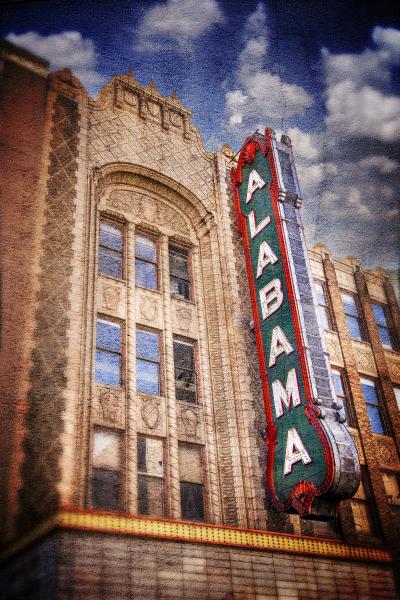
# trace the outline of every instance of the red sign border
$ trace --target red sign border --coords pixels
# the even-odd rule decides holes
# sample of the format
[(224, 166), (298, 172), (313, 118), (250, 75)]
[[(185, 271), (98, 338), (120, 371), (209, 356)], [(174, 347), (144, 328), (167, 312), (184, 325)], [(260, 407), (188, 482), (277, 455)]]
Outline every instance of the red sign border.
[[(278, 203), (280, 192), (278, 173), (273, 147), (273, 130), (265, 129), (265, 137), (260, 136), (247, 138), (240, 152), (237, 167), (231, 169), (231, 179), (236, 216), (237, 226), (243, 240), (254, 324), (267, 424), (267, 434), (264, 440), (268, 448), (266, 480), (268, 492), (276, 509), (287, 512), (296, 512), (303, 516), (311, 514), (314, 499), (329, 491), (333, 483), (335, 472), (333, 450), (327, 435), (320, 421), (320, 409), (314, 404), (310, 373), (308, 367), (305, 346), (289, 263), (288, 254)], [(273, 477), (274, 457), (277, 440), (277, 429), (272, 416), (272, 406), (269, 391), (265, 352), (263, 343), (251, 257), (246, 217), (241, 210), (238, 187), (242, 182), (242, 170), (244, 165), (251, 164), (258, 149), (262, 152), (263, 157), (268, 158), (272, 179), (269, 187), (281, 254), (288, 292), (289, 303), (292, 315), (294, 330), (306, 397), (306, 405), (304, 409), (309, 423), (316, 431), (321, 441), (326, 462), (326, 476), (323, 484), (317, 487), (311, 482), (299, 481), (290, 493), (286, 502), (282, 503), (278, 498), (275, 490)]]

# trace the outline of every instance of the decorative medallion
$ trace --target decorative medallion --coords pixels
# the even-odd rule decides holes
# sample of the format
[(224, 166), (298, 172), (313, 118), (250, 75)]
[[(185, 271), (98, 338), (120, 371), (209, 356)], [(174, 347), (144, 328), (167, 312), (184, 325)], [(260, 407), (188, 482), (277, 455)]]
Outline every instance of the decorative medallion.
[(141, 298), (140, 305), (140, 314), (146, 321), (153, 322), (157, 319), (158, 307), (156, 299), (149, 298), (146, 296)]
[(99, 393), (99, 404), (101, 411), (101, 416), (102, 420), (110, 424), (115, 425), (119, 424), (121, 420), (122, 413), (121, 392), (118, 390), (113, 390), (108, 388), (106, 389), (102, 389)]
[(192, 312), (190, 309), (185, 307), (180, 306), (176, 308), (176, 311), (177, 325), (180, 330), (185, 331), (189, 330), (191, 324), (192, 318)]
[(394, 466), (398, 465), (398, 460), (397, 453), (392, 440), (377, 439), (375, 436), (375, 440), (377, 441), (380, 461), (380, 464)]
[(155, 429), (159, 426), (161, 413), (160, 403), (160, 399), (150, 395), (141, 396), (141, 413), (142, 419), (145, 425), (150, 429)]
[(103, 307), (111, 311), (116, 311), (119, 306), (121, 291), (118, 287), (114, 286), (103, 286)]
[(267, 448), (267, 491), (277, 510), (298, 513), (303, 516), (327, 519), (335, 516), (338, 502), (353, 495), (358, 487), (360, 476), (357, 452), (350, 434), (343, 424), (344, 414), (335, 408), (329, 366), (325, 354), (313, 299), (314, 291), (300, 213), (302, 203), (290, 140), (284, 135), (279, 143), (268, 128), (263, 135), (256, 133), (246, 140), (238, 158), (238, 166), (231, 173), (238, 228), (243, 238), (259, 362), (261, 382), (263, 387), (267, 423), (263, 435)]
[(199, 418), (197, 412), (191, 408), (182, 408), (181, 411), (180, 416), (183, 427), (185, 433), (188, 437), (197, 438), (198, 436), (197, 430), (199, 423)]
[(353, 347), (355, 355), (357, 367), (358, 371), (363, 372), (361, 373), (376, 375), (377, 373), (376, 367), (374, 359), (371, 348), (361, 343), (353, 342)]
[(325, 335), (325, 341), (329, 355), (330, 361), (332, 364), (343, 366), (343, 359), (339, 341), (337, 336), (335, 334), (327, 333)]

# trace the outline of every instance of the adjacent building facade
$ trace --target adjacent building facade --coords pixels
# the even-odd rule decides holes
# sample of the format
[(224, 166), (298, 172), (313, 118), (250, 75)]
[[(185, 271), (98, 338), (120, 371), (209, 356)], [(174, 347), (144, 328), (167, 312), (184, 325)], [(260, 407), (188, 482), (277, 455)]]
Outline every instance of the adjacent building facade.
[(365, 271), (356, 259), (336, 260), (324, 245), (316, 245), (309, 254), (318, 300), (317, 308), (339, 402), (343, 404), (362, 467), (362, 482), (355, 497), (342, 502), (337, 520), (328, 522), (308, 520), (274, 511), (265, 492), (265, 446), (261, 435), (265, 419), (243, 249), (236, 229), (229, 174), (236, 157), (227, 145), (214, 154), (206, 151), (189, 113), (174, 94), (165, 99), (153, 84), (142, 86), (131, 73), (111, 79), (94, 102), (69, 70), (48, 74), (48, 63), (6, 42), (2, 47), (2, 220), (2, 291), (1, 370), (2, 470), (1, 509), (5, 598), (301, 598), (394, 598), (400, 509), (400, 370), (399, 309), (389, 277), (383, 270)]

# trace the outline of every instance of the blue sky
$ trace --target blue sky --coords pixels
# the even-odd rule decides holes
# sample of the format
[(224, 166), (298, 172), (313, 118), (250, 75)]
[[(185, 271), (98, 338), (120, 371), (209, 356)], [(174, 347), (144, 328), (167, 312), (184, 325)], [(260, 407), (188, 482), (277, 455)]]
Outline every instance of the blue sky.
[(93, 96), (112, 75), (132, 69), (138, 80), (145, 84), (154, 80), (162, 94), (169, 95), (174, 89), (183, 103), (193, 111), (193, 122), (199, 128), (207, 149), (214, 150), (227, 141), (237, 151), (247, 135), (266, 126), (289, 133), (293, 141), (305, 204), (303, 212), (309, 244), (323, 240), (338, 256), (355, 255), (368, 267), (383, 266), (392, 270), (399, 269), (399, 259), (400, 107), (400, 26), (395, 2), (350, 0), (280, 0), (239, 2), (234, 0), (85, 1), (41, 1), (3, 2), (2, 36), (49, 59), (53, 70), (69, 66), (82, 80)]

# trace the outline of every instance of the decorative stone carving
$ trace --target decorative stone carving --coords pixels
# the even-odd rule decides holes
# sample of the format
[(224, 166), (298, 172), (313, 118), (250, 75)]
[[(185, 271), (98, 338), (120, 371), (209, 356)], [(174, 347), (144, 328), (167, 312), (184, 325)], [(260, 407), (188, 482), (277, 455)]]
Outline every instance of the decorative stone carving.
[(358, 291), (357, 290), (353, 274), (345, 270), (339, 268), (335, 268), (338, 284), (340, 288), (354, 292)]
[(370, 280), (370, 279), (367, 274), (366, 276), (366, 280), (368, 291), (371, 297), (379, 301), (379, 302), (386, 303), (386, 297), (383, 285), (379, 285), (379, 283)]
[(130, 91), (126, 90), (124, 94), (124, 99), (127, 104), (133, 107), (138, 107), (138, 96)]
[(361, 464), (365, 464), (365, 457), (360, 437), (358, 432), (357, 429), (349, 428), (348, 428), (353, 440), (356, 447), (359, 458)]
[(146, 297), (141, 298), (140, 305), (140, 314), (146, 321), (153, 322), (156, 320), (158, 310), (158, 306), (156, 300), (150, 299), (146, 296)]
[(109, 285), (103, 287), (103, 307), (111, 311), (117, 311), (119, 306), (121, 294), (121, 290), (115, 286)]
[(176, 128), (182, 128), (183, 124), (182, 116), (179, 114), (173, 111), (172, 110), (169, 114), (170, 118), (170, 123)]
[(182, 306), (178, 306), (176, 309), (176, 319), (178, 328), (184, 331), (189, 330), (191, 324), (192, 318), (192, 312), (189, 308)]
[(188, 235), (189, 233), (188, 227), (184, 219), (176, 210), (160, 201), (144, 194), (126, 190), (114, 190), (106, 201), (107, 207), (128, 214), (133, 220), (163, 227), (175, 232)]
[(161, 402), (160, 398), (154, 396), (148, 395), (142, 395), (141, 398), (141, 416), (143, 421), (147, 428), (152, 429), (158, 428), (160, 424), (161, 410), (160, 406)]
[(397, 452), (393, 440), (389, 438), (382, 438), (375, 435), (375, 440), (377, 441), (379, 456), (379, 461), (381, 465), (386, 466), (397, 466), (399, 463)]
[(182, 423), (185, 434), (189, 437), (197, 438), (197, 431), (199, 423), (199, 419), (197, 413), (190, 408), (185, 409), (181, 410), (180, 418)]
[(157, 104), (153, 102), (148, 101), (147, 103), (147, 107), (148, 113), (154, 117), (158, 117), (160, 114), (160, 105)]
[(99, 416), (101, 421), (109, 425), (115, 426), (119, 426), (123, 425), (123, 404), (122, 406), (123, 399), (121, 391), (118, 389), (103, 388), (99, 390), (98, 394)]
[(354, 355), (355, 355), (357, 368), (359, 372), (375, 376), (377, 375), (376, 365), (374, 359), (371, 346), (352, 340)]
[(390, 378), (397, 383), (400, 383), (400, 360), (392, 354), (391, 357), (389, 352), (387, 352), (386, 355), (387, 362)]
[(329, 356), (330, 363), (335, 364), (333, 365), (343, 366), (343, 358), (338, 337), (335, 333), (325, 332), (325, 341), (327, 349)]

